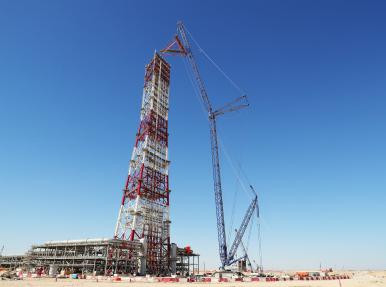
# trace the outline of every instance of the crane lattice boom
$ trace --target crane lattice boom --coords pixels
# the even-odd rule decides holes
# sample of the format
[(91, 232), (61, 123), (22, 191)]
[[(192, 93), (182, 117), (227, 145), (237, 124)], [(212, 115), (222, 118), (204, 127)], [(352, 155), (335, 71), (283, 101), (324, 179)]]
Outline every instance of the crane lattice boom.
[(241, 226), (232, 245), (230, 254), (228, 254), (227, 249), (225, 225), (223, 200), (222, 196), (221, 173), (219, 158), (219, 154), (218, 139), (216, 121), (217, 116), (244, 108), (248, 106), (246, 102), (246, 96), (242, 96), (227, 104), (223, 107), (217, 110), (213, 110), (212, 106), (207, 93), (204, 83), (202, 79), (196, 62), (191, 49), (184, 26), (182, 22), (178, 22), (177, 27), (178, 34), (166, 48), (159, 52), (185, 56), (188, 60), (192, 69), (199, 91), (203, 103), (208, 115), (210, 130), (212, 161), (215, 200), (217, 224), (219, 251), (222, 268), (231, 264), (235, 253), (239, 245), (252, 214), (256, 207), (257, 198), (252, 201), (248, 209)]

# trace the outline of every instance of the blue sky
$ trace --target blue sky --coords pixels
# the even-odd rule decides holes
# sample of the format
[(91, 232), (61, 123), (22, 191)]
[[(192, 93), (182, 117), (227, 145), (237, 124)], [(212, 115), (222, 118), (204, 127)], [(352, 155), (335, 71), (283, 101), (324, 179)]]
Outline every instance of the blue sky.
[[(241, 166), (260, 195), (263, 239), (263, 262), (266, 268), (315, 268), (320, 266), (339, 268), (386, 268), (385, 190), (386, 186), (386, 109), (385, 3), (381, 1), (180, 1), (48, 1), (1, 0), (0, 5), (0, 206), (1, 213), (0, 246), (4, 244), (6, 254), (24, 252), (31, 244), (53, 240), (112, 236), (139, 117), (144, 68), (155, 50), (163, 48), (176, 31), (176, 21), (181, 19), (208, 54), (247, 92), (251, 105), (248, 109), (219, 119), (221, 140), (235, 163)], [(193, 91), (181, 59), (170, 58), (172, 68), (170, 129), (172, 240), (180, 245), (191, 245), (208, 267), (218, 266), (217, 240), (207, 120)], [(199, 53), (198, 59), (211, 99), (217, 107), (239, 95)], [(223, 159), (224, 195), (228, 231), (231, 219), (232, 200), (236, 191), (235, 223), (242, 217), (249, 199), (241, 190), (227, 161)], [(251, 256), (256, 258), (256, 234), (252, 232)]]

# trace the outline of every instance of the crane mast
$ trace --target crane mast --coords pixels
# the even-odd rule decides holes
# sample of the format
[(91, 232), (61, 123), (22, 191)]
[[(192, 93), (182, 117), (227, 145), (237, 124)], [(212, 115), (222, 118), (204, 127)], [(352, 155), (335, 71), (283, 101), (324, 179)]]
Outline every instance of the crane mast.
[(255, 196), (255, 197), (250, 204), (244, 217), (240, 227), (236, 233), (236, 235), (233, 243), (230, 249), (228, 257), (229, 264), (233, 263), (234, 261), (234, 256), (241, 241), (249, 222), (253, 214), (256, 209), (257, 201), (257, 196)]
[(217, 225), (220, 259), (223, 265), (227, 260), (227, 249), (225, 227), (224, 213), (222, 193), (221, 177), (221, 173), (219, 159), (218, 142), (216, 120), (216, 115), (213, 111), (213, 109), (206, 91), (204, 83), (200, 75), (199, 70), (191, 50), (191, 48), (182, 22), (178, 22), (177, 28), (182, 40), (182, 44), (185, 50), (188, 59), (192, 68), (200, 93), (201, 98), (208, 113), (210, 132), (212, 160), (214, 187), (216, 211)]
[[(226, 266), (230, 265), (234, 262), (233, 258), (246, 228), (249, 222), (251, 215), (256, 207), (256, 201), (253, 200), (245, 216), (242, 224), (236, 236), (235, 241), (232, 245), (232, 252), (228, 254), (226, 239), (223, 199), (222, 195), (221, 174), (219, 155), (217, 128), (216, 122), (217, 116), (230, 112), (236, 111), (248, 106), (246, 96), (242, 96), (229, 103), (217, 110), (213, 109), (206, 90), (204, 83), (202, 79), (196, 62), (191, 49), (184, 26), (182, 22), (177, 22), (177, 28), (178, 34), (168, 46), (159, 52), (185, 56), (188, 60), (192, 69), (199, 91), (202, 100), (209, 119), (212, 162), (213, 178), (217, 225), (219, 251), (222, 270)], [(182, 40), (178, 37), (179, 34)]]

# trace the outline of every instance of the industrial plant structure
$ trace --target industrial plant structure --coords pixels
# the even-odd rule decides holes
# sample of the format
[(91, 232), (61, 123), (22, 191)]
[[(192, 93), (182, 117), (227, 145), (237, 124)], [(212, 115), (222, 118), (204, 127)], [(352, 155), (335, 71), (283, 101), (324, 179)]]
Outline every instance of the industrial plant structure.
[(190, 248), (180, 248), (170, 242), (170, 226), (169, 207), (170, 203), (168, 145), (168, 126), (170, 65), (158, 53), (154, 53), (152, 60), (145, 68), (144, 84), (139, 126), (136, 134), (126, 182), (124, 186), (115, 230), (114, 238), (59, 241), (52, 241), (39, 245), (33, 245), (29, 251), (23, 256), (0, 256), (0, 266), (7, 267), (25, 266), (29, 268), (42, 268), (47, 274), (51, 268), (59, 270), (67, 270), (71, 272), (90, 273), (107, 275), (118, 274), (161, 275), (180, 274), (189, 275), (199, 272), (199, 255), (195, 253)]
[[(33, 246), (23, 257), (0, 257), (0, 266), (14, 266), (18, 264), (32, 268), (39, 268), (45, 271), (69, 270), (75, 272), (109, 275), (116, 274), (130, 274), (166, 276), (173, 274), (189, 275), (199, 272), (199, 255), (193, 252), (190, 247), (180, 248), (170, 240), (170, 205), (168, 139), (170, 65), (159, 53), (155, 52), (151, 61), (145, 68), (144, 83), (139, 125), (136, 133), (127, 176), (123, 190), (113, 238), (55, 241)], [(259, 211), (257, 194), (251, 185), (252, 199), (240, 225), (236, 232), (232, 245), (228, 248), (226, 238), (217, 130), (216, 121), (219, 115), (239, 110), (248, 106), (246, 95), (243, 95), (219, 109), (214, 109), (208, 96), (183, 25), (180, 21), (177, 27), (178, 34), (166, 48), (160, 51), (163, 55), (171, 54), (183, 56), (190, 65), (203, 104), (208, 114), (212, 160), (215, 205), (220, 259), (220, 269), (224, 270), (239, 261), (247, 259), (252, 270), (252, 266), (242, 242), (242, 239), (254, 213), (259, 219)], [(243, 255), (237, 256), (238, 246), (243, 246)]]

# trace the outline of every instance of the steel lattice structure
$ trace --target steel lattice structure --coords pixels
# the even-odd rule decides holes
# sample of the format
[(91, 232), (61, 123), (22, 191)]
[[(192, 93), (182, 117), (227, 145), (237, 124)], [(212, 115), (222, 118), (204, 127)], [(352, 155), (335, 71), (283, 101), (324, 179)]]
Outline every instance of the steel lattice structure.
[(136, 136), (135, 143), (130, 162), (128, 175), (124, 189), (115, 232), (115, 238), (124, 239), (131, 241), (141, 239), (146, 243), (147, 248), (146, 265), (148, 274), (163, 274), (168, 272), (170, 256), (169, 182), (168, 170), (169, 166), (168, 153), (168, 121), (169, 99), (170, 65), (156, 52), (150, 63), (146, 66), (139, 128)]

